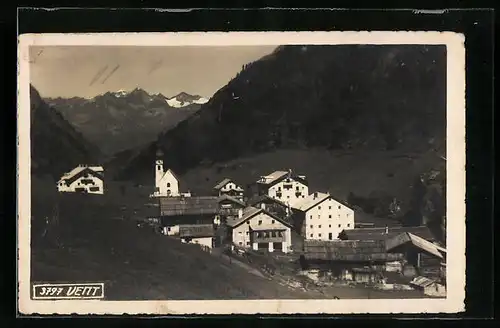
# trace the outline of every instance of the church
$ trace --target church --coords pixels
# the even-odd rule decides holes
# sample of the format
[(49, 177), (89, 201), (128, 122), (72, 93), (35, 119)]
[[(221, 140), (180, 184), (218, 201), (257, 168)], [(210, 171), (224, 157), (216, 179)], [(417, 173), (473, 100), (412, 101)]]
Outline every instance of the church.
[(179, 180), (175, 173), (170, 169), (165, 170), (163, 162), (163, 152), (159, 149), (156, 154), (155, 169), (155, 192), (150, 196), (155, 197), (191, 197), (190, 192), (185, 193), (181, 193), (179, 187)]

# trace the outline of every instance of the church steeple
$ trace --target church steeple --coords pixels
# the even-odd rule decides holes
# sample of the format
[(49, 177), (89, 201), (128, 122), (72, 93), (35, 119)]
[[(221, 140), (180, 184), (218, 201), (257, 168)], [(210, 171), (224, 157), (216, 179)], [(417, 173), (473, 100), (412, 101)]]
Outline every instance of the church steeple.
[(159, 182), (161, 179), (164, 173), (163, 160), (163, 152), (159, 147), (156, 152), (155, 171), (155, 183), (156, 187), (159, 187)]

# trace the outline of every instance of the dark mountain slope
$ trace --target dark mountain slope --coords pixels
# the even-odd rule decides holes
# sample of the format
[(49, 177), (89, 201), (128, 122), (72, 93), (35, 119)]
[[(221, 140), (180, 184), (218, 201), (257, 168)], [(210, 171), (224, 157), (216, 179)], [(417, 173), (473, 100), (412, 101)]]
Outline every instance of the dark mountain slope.
[(445, 48), (438, 46), (281, 46), (274, 53), (246, 66), (234, 79), (216, 93), (203, 109), (171, 130), (161, 134), (156, 142), (148, 147), (121, 172), (118, 178), (129, 179), (149, 178), (151, 165), (157, 147), (164, 149), (166, 165), (181, 173), (201, 163), (227, 161), (241, 156), (280, 148), (317, 147), (333, 150), (357, 149), (404, 150), (418, 151), (428, 149), (431, 142), (436, 146), (442, 146), (445, 133), (445, 79), (446, 59)]
[(90, 99), (75, 97), (67, 99), (60, 98), (46, 99), (47, 102), (61, 113), (63, 117), (84, 134), (89, 141), (99, 145), (101, 150), (104, 154), (109, 155), (131, 148), (142, 146), (155, 140), (160, 132), (167, 130), (188, 117), (200, 108), (200, 104), (190, 103), (185, 99), (186, 105), (181, 108), (174, 108), (167, 103), (167, 98), (161, 94), (151, 95), (141, 89), (137, 88), (130, 92), (108, 92)]
[(59, 178), (61, 174), (71, 169), (79, 164), (89, 164), (99, 162), (100, 153), (99, 149), (94, 145), (90, 143), (63, 118), (61, 114), (46, 104), (41, 98), (37, 90), (31, 86), (30, 89), (31, 111), (31, 150), (32, 174), (39, 175), (51, 175), (55, 180)]

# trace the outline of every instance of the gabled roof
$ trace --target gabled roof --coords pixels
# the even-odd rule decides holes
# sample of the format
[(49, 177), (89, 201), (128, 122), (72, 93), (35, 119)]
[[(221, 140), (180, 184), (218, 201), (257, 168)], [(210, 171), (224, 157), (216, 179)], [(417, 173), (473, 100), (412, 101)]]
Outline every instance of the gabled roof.
[(281, 201), (270, 196), (266, 194), (262, 195), (261, 195), (251, 198), (248, 202), (248, 204), (252, 206), (260, 203), (267, 200), (271, 201), (275, 203), (284, 207), (288, 207), (288, 205)]
[(228, 195), (224, 194), (219, 197), (219, 202), (226, 200), (230, 201), (239, 205), (246, 206), (246, 204), (242, 201), (234, 197), (232, 197)]
[(169, 169), (168, 169), (165, 171), (164, 172), (160, 180), (164, 178), (167, 173), (170, 172), (174, 178), (178, 181), (180, 181), (178, 177), (174, 172), (173, 170)]
[(406, 232), (401, 234), (397, 235), (386, 241), (386, 250), (391, 251), (405, 244), (409, 243), (425, 252), (441, 259), (444, 258), (442, 253), (447, 251), (443, 248), (438, 246), (426, 240), (411, 233)]
[(433, 280), (423, 276), (417, 276), (419, 277), (415, 277), (410, 283), (410, 285), (412, 285), (420, 287), (426, 287), (430, 286), (435, 283), (436, 283), (436, 280)]
[(244, 209), (243, 210), (242, 216), (241, 218), (237, 217), (227, 219), (227, 225), (233, 228), (234, 228), (245, 222), (253, 217), (258, 214), (263, 213), (282, 223), (283, 224), (288, 227), (292, 226), (287, 222), (271, 213), (263, 209), (250, 206)]
[(261, 177), (257, 182), (257, 184), (264, 185), (268, 186), (269, 187), (279, 182), (288, 177), (289, 177), (304, 184), (304, 185), (308, 185), (307, 181), (304, 176), (300, 175), (296, 175), (291, 172), (291, 170), (289, 171), (283, 171), (279, 170), (281, 171), (275, 171), (270, 174)]
[(291, 205), (292, 208), (302, 211), (306, 211), (320, 203), (331, 197), (330, 195), (326, 193), (316, 192), (311, 194), (305, 198), (297, 201), (292, 204)]
[(222, 188), (226, 185), (231, 182), (233, 182), (233, 180), (229, 178), (224, 178), (223, 180), (218, 183), (214, 186), (214, 189), (218, 190)]
[(433, 242), (435, 239), (430, 230), (425, 226), (415, 226), (413, 227), (391, 227), (363, 228), (359, 228), (343, 230), (339, 235), (339, 238), (343, 239), (352, 240), (387, 240), (392, 238), (398, 235), (403, 233), (408, 232), (427, 240)]
[(69, 185), (82, 176), (86, 174), (89, 174), (94, 176), (102, 180), (104, 179), (103, 174), (102, 175), (103, 170), (102, 167), (95, 167), (79, 166), (63, 176), (58, 182), (58, 183), (64, 181)]
[(160, 215), (163, 216), (190, 215), (204, 215), (217, 214), (219, 211), (219, 197), (213, 196), (201, 196), (199, 197), (159, 197), (160, 209)]
[(104, 168), (101, 166), (100, 166), (79, 165), (77, 167), (73, 168), (70, 172), (64, 173), (60, 180), (57, 182), (61, 182), (59, 181), (70, 179), (77, 174), (83, 171), (84, 170), (89, 169), (93, 171), (94, 172), (99, 173), (104, 172)]

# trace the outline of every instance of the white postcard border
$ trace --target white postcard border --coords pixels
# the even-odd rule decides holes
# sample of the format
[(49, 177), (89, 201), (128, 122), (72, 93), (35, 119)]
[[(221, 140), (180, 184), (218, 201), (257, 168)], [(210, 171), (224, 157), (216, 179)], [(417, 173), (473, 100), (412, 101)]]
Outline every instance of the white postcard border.
[[(23, 314), (134, 314), (176, 315), (199, 314), (337, 314), (388, 313), (457, 313), (465, 310), (465, 110), (465, 58), (464, 35), (451, 32), (378, 32), (219, 32), (157, 33), (46, 34), (26, 34), (19, 36), (18, 53), (18, 187), (18, 292), (19, 312)], [(73, 45), (100, 46), (124, 45), (135, 46), (199, 46), (280, 45), (286, 44), (338, 44), (442, 44), (447, 46), (447, 217), (447, 299), (428, 299), (356, 300), (352, 299), (332, 300), (246, 300), (138, 301), (69, 300), (39, 301), (30, 299), (30, 214), (31, 200), (30, 169), (31, 165), (30, 150), (29, 46)]]

